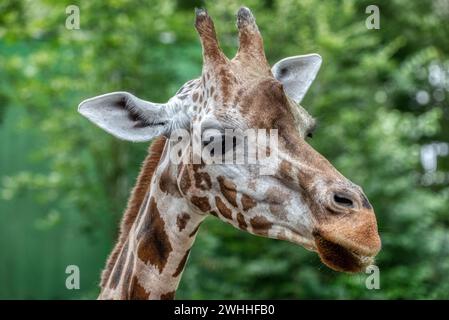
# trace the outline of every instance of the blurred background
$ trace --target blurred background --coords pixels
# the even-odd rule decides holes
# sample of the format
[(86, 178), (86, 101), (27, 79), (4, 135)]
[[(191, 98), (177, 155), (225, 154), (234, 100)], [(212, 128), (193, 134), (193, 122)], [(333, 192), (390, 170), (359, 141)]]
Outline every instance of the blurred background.
[[(176, 298), (266, 298), (445, 299), (449, 296), (449, 0), (418, 1), (400, 0), (369, 1), (269, 0), (259, 1), (109, 0), (105, 1), (1, 0), (0, 8), (0, 299), (96, 299), (100, 274), (116, 237), (119, 221), (149, 144), (122, 143), (91, 124), (77, 113), (77, 104), (85, 98), (112, 91), (127, 90), (147, 100), (164, 103), (186, 81), (201, 73), (201, 47), (193, 25), (195, 7), (206, 7), (213, 17), (223, 50), (232, 58), (237, 48), (235, 13), (243, 3), (252, 9), (264, 38), (267, 56), (271, 64), (286, 56), (316, 52), (323, 56), (321, 71), (302, 104), (319, 120), (319, 127), (310, 143), (350, 179), (363, 187), (377, 213), (383, 249), (376, 260), (380, 270), (380, 290), (368, 290), (365, 285), (366, 274), (350, 275), (337, 273), (322, 265), (315, 254), (293, 244), (257, 237), (240, 231), (211, 217), (202, 226), (185, 270)], [(80, 290), (67, 290), (65, 285), (67, 265), (79, 265), (81, 280)], [(380, 9), (380, 29), (367, 30), (365, 8), (373, 3)], [(77, 4), (80, 10), (80, 30), (66, 29), (66, 7)]]

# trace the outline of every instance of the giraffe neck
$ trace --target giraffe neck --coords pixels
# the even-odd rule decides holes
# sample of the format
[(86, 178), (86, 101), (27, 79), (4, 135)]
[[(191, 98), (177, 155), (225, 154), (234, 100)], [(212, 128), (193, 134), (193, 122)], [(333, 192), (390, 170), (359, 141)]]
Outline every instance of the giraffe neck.
[(99, 299), (173, 299), (197, 231), (205, 216), (192, 211), (190, 206), (180, 193), (176, 180), (178, 173), (178, 167), (169, 162), (167, 143), (159, 164), (154, 173), (147, 193), (128, 235), (120, 245), (117, 257), (107, 280), (103, 284)]

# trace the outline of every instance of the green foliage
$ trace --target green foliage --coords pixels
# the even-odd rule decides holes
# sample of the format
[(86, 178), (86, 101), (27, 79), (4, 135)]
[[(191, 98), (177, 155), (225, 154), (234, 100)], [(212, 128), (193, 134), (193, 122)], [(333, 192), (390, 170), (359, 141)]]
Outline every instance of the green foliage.
[[(367, 30), (365, 25), (367, 1), (269, 0), (245, 2), (255, 13), (271, 63), (285, 56), (317, 52), (322, 55), (324, 64), (303, 105), (319, 120), (319, 127), (311, 144), (349, 178), (363, 187), (377, 213), (383, 248), (377, 261), (381, 274), (381, 290), (366, 290), (364, 274), (354, 276), (336, 273), (323, 266), (316, 255), (289, 243), (251, 236), (210, 217), (202, 227), (188, 263), (177, 298), (449, 298), (449, 195), (448, 182), (430, 186), (423, 184), (419, 156), (421, 144), (433, 141), (447, 141), (449, 136), (448, 111), (449, 71), (446, 71), (446, 87), (429, 80), (431, 66), (442, 66), (449, 70), (448, 1), (378, 1), (381, 17), (381, 30)], [(151, 101), (165, 101), (186, 81), (199, 75), (201, 70), (201, 49), (193, 25), (193, 7), (202, 5), (202, 1), (163, 1), (113, 0), (80, 2), (81, 30), (65, 29), (65, 9), (69, 2), (52, 0), (7, 0), (0, 3), (0, 142), (2, 153), (0, 165), (0, 249), (2, 253), (0, 268), (0, 298), (95, 298), (100, 273), (115, 238), (118, 222), (146, 151), (147, 145), (120, 142), (84, 120), (76, 113), (76, 106), (84, 98), (109, 91), (126, 90)], [(207, 1), (205, 5), (214, 17), (223, 49), (231, 57), (236, 51), (236, 33), (233, 16), (241, 3), (237, 1)], [(64, 288), (65, 268), (70, 263), (81, 267), (81, 290), (75, 293)], [(428, 92), (429, 100), (421, 105), (415, 98), (418, 91)], [(440, 157), (439, 167), (448, 170), (449, 160)]]

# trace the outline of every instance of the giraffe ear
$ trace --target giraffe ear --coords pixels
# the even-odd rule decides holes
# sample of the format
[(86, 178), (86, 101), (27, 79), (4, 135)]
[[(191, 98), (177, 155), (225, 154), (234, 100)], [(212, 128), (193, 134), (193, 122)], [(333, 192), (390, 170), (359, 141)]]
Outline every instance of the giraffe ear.
[(301, 102), (303, 98), (317, 74), (321, 65), (322, 59), (320, 55), (316, 54), (305, 55), (288, 57), (281, 60), (274, 64), (271, 70), (275, 78), (283, 84), (286, 94), (297, 103)]
[(164, 104), (158, 104), (142, 100), (127, 92), (114, 92), (94, 97), (86, 100), (79, 104), (78, 111), (84, 116), (92, 122), (109, 133), (121, 139), (129, 141), (138, 142), (148, 141), (159, 135), (168, 133), (170, 126), (170, 120), (167, 114), (167, 109)]

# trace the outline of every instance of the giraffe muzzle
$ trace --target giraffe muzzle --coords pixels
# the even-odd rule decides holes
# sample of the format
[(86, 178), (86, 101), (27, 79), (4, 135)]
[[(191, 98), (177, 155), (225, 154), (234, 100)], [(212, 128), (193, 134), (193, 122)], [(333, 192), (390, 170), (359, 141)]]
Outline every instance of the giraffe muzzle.
[(351, 250), (346, 247), (335, 242), (330, 241), (318, 234), (314, 234), (315, 242), (319, 256), (324, 264), (336, 271), (354, 273), (364, 271), (367, 266), (373, 264), (374, 260), (373, 256), (362, 255), (356, 252)]
[(356, 190), (334, 192), (329, 196), (325, 218), (318, 222), (313, 234), (316, 250), (324, 264), (337, 271), (350, 272), (358, 272), (363, 271), (366, 267), (374, 262), (374, 258), (381, 249), (381, 242), (377, 227), (377, 223), (374, 211), (363, 193)]

